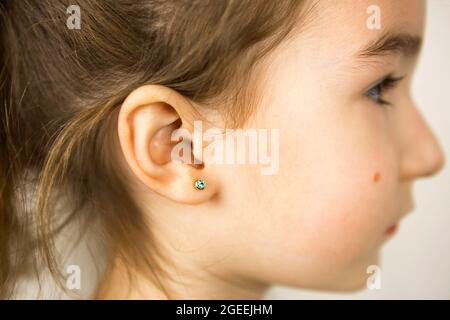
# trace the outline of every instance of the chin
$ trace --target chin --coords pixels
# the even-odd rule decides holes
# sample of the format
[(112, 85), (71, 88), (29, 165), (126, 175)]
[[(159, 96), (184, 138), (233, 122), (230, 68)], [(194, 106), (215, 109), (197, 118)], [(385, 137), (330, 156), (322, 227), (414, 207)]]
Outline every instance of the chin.
[(329, 287), (327, 291), (341, 292), (345, 292), (350, 293), (362, 291), (366, 289), (367, 287), (367, 279), (368, 275), (366, 273), (365, 277), (356, 277), (350, 281), (343, 281), (334, 285)]
[(343, 292), (352, 293), (360, 291), (367, 289), (367, 282), (372, 273), (368, 271), (368, 267), (372, 265), (380, 266), (379, 255), (377, 251), (368, 256), (367, 258), (363, 259), (359, 262), (348, 266), (338, 275), (337, 275), (332, 279), (328, 279), (328, 281), (313, 289), (324, 291)]
[(334, 285), (333, 291), (343, 292), (356, 292), (361, 291), (367, 288), (367, 282), (369, 278), (373, 275), (373, 271), (368, 270), (368, 266), (377, 266), (381, 268), (380, 263), (379, 254), (378, 250), (370, 255), (370, 256), (354, 266), (347, 268), (348, 271), (342, 276), (341, 281), (337, 281), (335, 287)]

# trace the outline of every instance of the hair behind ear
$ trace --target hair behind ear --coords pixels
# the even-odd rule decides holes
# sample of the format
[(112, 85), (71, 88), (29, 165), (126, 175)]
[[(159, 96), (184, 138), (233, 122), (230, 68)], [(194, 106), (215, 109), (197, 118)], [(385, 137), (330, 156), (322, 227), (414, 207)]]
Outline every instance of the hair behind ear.
[(8, 136), (7, 130), (8, 124), (6, 116), (7, 106), (9, 102), (8, 96), (11, 82), (9, 70), (7, 66), (7, 57), (5, 53), (6, 37), (6, 30), (8, 22), (5, 9), (1, 3), (0, 5), (0, 103), (0, 196), (0, 298), (8, 297), (11, 293), (11, 288), (9, 279), (12, 277), (11, 254), (11, 239), (13, 235), (13, 213), (14, 209), (12, 202), (13, 181), (11, 181), (12, 169), (11, 167), (13, 163), (7, 140)]
[[(116, 158), (106, 149), (115, 137), (109, 127), (114, 111), (134, 89), (147, 84), (165, 85), (199, 104), (214, 101), (221, 95), (234, 99), (239, 94), (230, 94), (227, 89), (242, 92), (252, 67), (260, 57), (281, 41), (296, 24), (299, 10), (303, 1), (177, 1), (141, 0), (129, 5), (127, 1), (82, 0), (82, 21), (80, 30), (69, 30), (66, 25), (68, 0), (1, 0), (0, 5), (0, 148), (0, 295), (9, 295), (20, 271), (24, 270), (30, 260), (40, 261), (35, 254), (37, 246), (53, 273), (59, 275), (53, 242), (55, 233), (74, 217), (86, 219), (85, 227), (95, 218), (104, 222), (102, 230), (111, 253), (122, 255), (129, 264), (154, 273), (161, 272), (155, 262), (160, 254), (139, 211), (114, 164)], [(241, 121), (250, 113), (247, 103), (231, 103), (231, 110), (219, 110)], [(59, 196), (67, 197), (72, 206), (70, 213), (62, 223), (56, 224), (63, 212), (54, 209)], [(39, 185), (37, 192), (28, 193), (23, 186), (30, 175)], [(37, 198), (37, 211), (28, 205)], [(203, 193), (211, 192), (209, 186)], [(34, 228), (36, 220), (40, 223)]]

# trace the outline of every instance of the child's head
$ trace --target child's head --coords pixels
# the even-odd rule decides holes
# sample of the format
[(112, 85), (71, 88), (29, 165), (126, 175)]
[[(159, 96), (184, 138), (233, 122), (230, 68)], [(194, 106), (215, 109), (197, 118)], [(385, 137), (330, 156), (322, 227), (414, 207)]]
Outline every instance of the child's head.
[[(2, 84), (1, 99), (4, 109), (1, 116), (1, 252), (2, 266), (1, 281), (7, 289), (6, 277), (16, 277), (12, 270), (26, 259), (27, 249), (36, 239), (26, 222), (38, 220), (37, 243), (53, 270), (52, 234), (64, 220), (79, 219), (106, 238), (112, 282), (117, 280), (118, 265), (138, 270), (158, 286), (159, 279), (169, 290), (176, 287), (175, 274), (191, 285), (191, 296), (206, 297), (216, 295), (205, 288), (214, 283), (225, 292), (240, 294), (260, 290), (273, 283), (333, 290), (357, 289), (366, 283), (367, 267), (377, 263), (380, 246), (390, 236), (385, 232), (412, 209), (411, 184), (417, 178), (435, 173), (443, 164), (443, 155), (436, 141), (414, 105), (409, 89), (423, 33), (424, 1), (377, 1), (382, 14), (381, 29), (370, 29), (367, 23), (371, 1), (228, 1), (80, 1), (81, 29), (69, 29), (66, 24), (68, 1), (7, 1), (1, 9)], [(224, 128), (250, 129), (245, 150), (256, 153), (257, 163), (233, 161), (222, 163), (203, 158), (201, 165), (177, 161), (173, 150), (181, 145), (170, 138), (174, 132), (193, 131), (195, 120), (202, 120), (202, 130), (217, 128), (208, 141), (185, 137), (183, 159), (194, 159), (216, 142), (213, 137), (225, 136)], [(37, 176), (37, 211), (21, 210), (12, 199), (26, 196), (22, 183)], [(55, 205), (58, 196), (72, 209), (68, 216)], [(277, 165), (263, 175), (267, 154)], [(204, 190), (193, 187), (198, 178), (206, 182)], [(16, 250), (24, 255), (7, 258)], [(228, 155), (235, 148), (223, 148)]]

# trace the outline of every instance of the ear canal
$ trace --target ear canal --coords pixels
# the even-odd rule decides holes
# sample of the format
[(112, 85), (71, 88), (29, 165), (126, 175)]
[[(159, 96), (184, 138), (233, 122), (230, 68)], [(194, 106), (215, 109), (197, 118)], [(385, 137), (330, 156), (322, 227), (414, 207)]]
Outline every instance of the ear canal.
[(171, 136), (173, 131), (180, 127), (181, 123), (180, 118), (169, 125), (159, 130), (153, 136), (151, 140), (149, 148), (153, 150), (156, 154), (152, 153), (152, 160), (157, 164), (161, 165), (166, 163), (171, 160), (171, 151), (173, 147), (177, 142), (171, 141)]

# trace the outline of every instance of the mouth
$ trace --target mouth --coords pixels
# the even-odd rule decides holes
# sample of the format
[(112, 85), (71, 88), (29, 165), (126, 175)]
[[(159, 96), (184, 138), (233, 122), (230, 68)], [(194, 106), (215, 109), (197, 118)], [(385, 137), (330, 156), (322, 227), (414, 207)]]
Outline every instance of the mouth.
[(390, 236), (394, 235), (397, 232), (398, 228), (398, 224), (395, 224), (391, 226), (387, 229), (386, 228), (385, 235)]
[(385, 230), (384, 234), (389, 237), (392, 236), (397, 233), (397, 232), (399, 228), (399, 223), (401, 219), (402, 219), (410, 213), (416, 208), (412, 202), (407, 208), (404, 213), (399, 220)]

